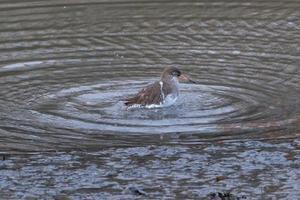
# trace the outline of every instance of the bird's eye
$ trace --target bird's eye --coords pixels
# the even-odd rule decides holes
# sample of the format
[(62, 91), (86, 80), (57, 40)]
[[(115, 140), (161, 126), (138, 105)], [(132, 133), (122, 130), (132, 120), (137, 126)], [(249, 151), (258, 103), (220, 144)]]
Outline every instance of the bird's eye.
[(175, 71), (171, 74), (174, 76), (180, 76), (180, 73), (179, 73)]

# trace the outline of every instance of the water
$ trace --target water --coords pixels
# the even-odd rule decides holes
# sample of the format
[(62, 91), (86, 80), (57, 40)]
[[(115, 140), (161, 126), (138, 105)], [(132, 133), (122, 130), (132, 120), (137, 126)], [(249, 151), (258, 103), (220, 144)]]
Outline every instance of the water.
[[(178, 1), (88, 1), (76, 0), (71, 2), (53, 1), (22, 1), (14, 0), (0, 3), (0, 150), (3, 158), (0, 162), (0, 199), (47, 199), (58, 198), (82, 199), (130, 199), (134, 198), (165, 199), (206, 198), (213, 192), (230, 192), (239, 197), (255, 198), (296, 199), (300, 197), (300, 156), (300, 109), (299, 105), (300, 91), (300, 33), (299, 16), (300, 2), (296, 1)], [(175, 105), (166, 108), (126, 110), (121, 100), (133, 94), (146, 85), (158, 79), (164, 66), (176, 66), (189, 75), (198, 84), (181, 84), (179, 97)], [(132, 192), (132, 187), (142, 193)]]

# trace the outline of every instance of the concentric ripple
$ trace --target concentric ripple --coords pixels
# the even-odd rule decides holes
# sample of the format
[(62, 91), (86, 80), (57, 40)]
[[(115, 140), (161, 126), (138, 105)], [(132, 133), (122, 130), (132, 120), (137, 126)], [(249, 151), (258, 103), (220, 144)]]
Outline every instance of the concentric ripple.
[(85, 131), (111, 132), (128, 134), (135, 133), (143, 134), (180, 132), (191, 133), (208, 133), (206, 132), (221, 133), (227, 131), (239, 129), (242, 131), (248, 130), (264, 131), (276, 128), (280, 129), (294, 122), (293, 113), (288, 113), (292, 116), (287, 119), (283, 119), (278, 113), (282, 113), (281, 106), (277, 99), (273, 99), (274, 94), (263, 88), (256, 89), (256, 85), (248, 87), (237, 84), (231, 84), (221, 85), (204, 83), (194, 84), (182, 84), (180, 97), (176, 104), (170, 107), (157, 109), (133, 109), (128, 110), (123, 104), (122, 99), (133, 94), (146, 85), (155, 80), (138, 81), (129, 79), (122, 81), (108, 81), (104, 83), (67, 88), (45, 96), (35, 105), (32, 112), (37, 116), (40, 123), (47, 123), (51, 122), (56, 128), (60, 129), (64, 128)]

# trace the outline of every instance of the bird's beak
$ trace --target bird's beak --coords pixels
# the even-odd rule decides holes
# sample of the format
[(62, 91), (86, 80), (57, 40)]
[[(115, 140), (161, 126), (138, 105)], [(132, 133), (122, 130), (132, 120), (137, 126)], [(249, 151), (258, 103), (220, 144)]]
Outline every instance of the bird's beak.
[(189, 83), (197, 83), (191, 79), (185, 74), (181, 74), (178, 78), (179, 81)]

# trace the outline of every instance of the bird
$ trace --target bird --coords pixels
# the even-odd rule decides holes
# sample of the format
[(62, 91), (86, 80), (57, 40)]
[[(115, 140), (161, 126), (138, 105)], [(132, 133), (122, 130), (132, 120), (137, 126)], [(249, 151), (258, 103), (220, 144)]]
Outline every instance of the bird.
[(194, 83), (196, 83), (187, 76), (188, 75), (183, 74), (177, 67), (165, 67), (162, 73), (159, 80), (141, 89), (137, 94), (132, 97), (126, 98), (124, 104), (128, 107), (143, 107), (150, 108), (165, 107), (173, 105), (176, 101), (179, 95), (179, 81)]

